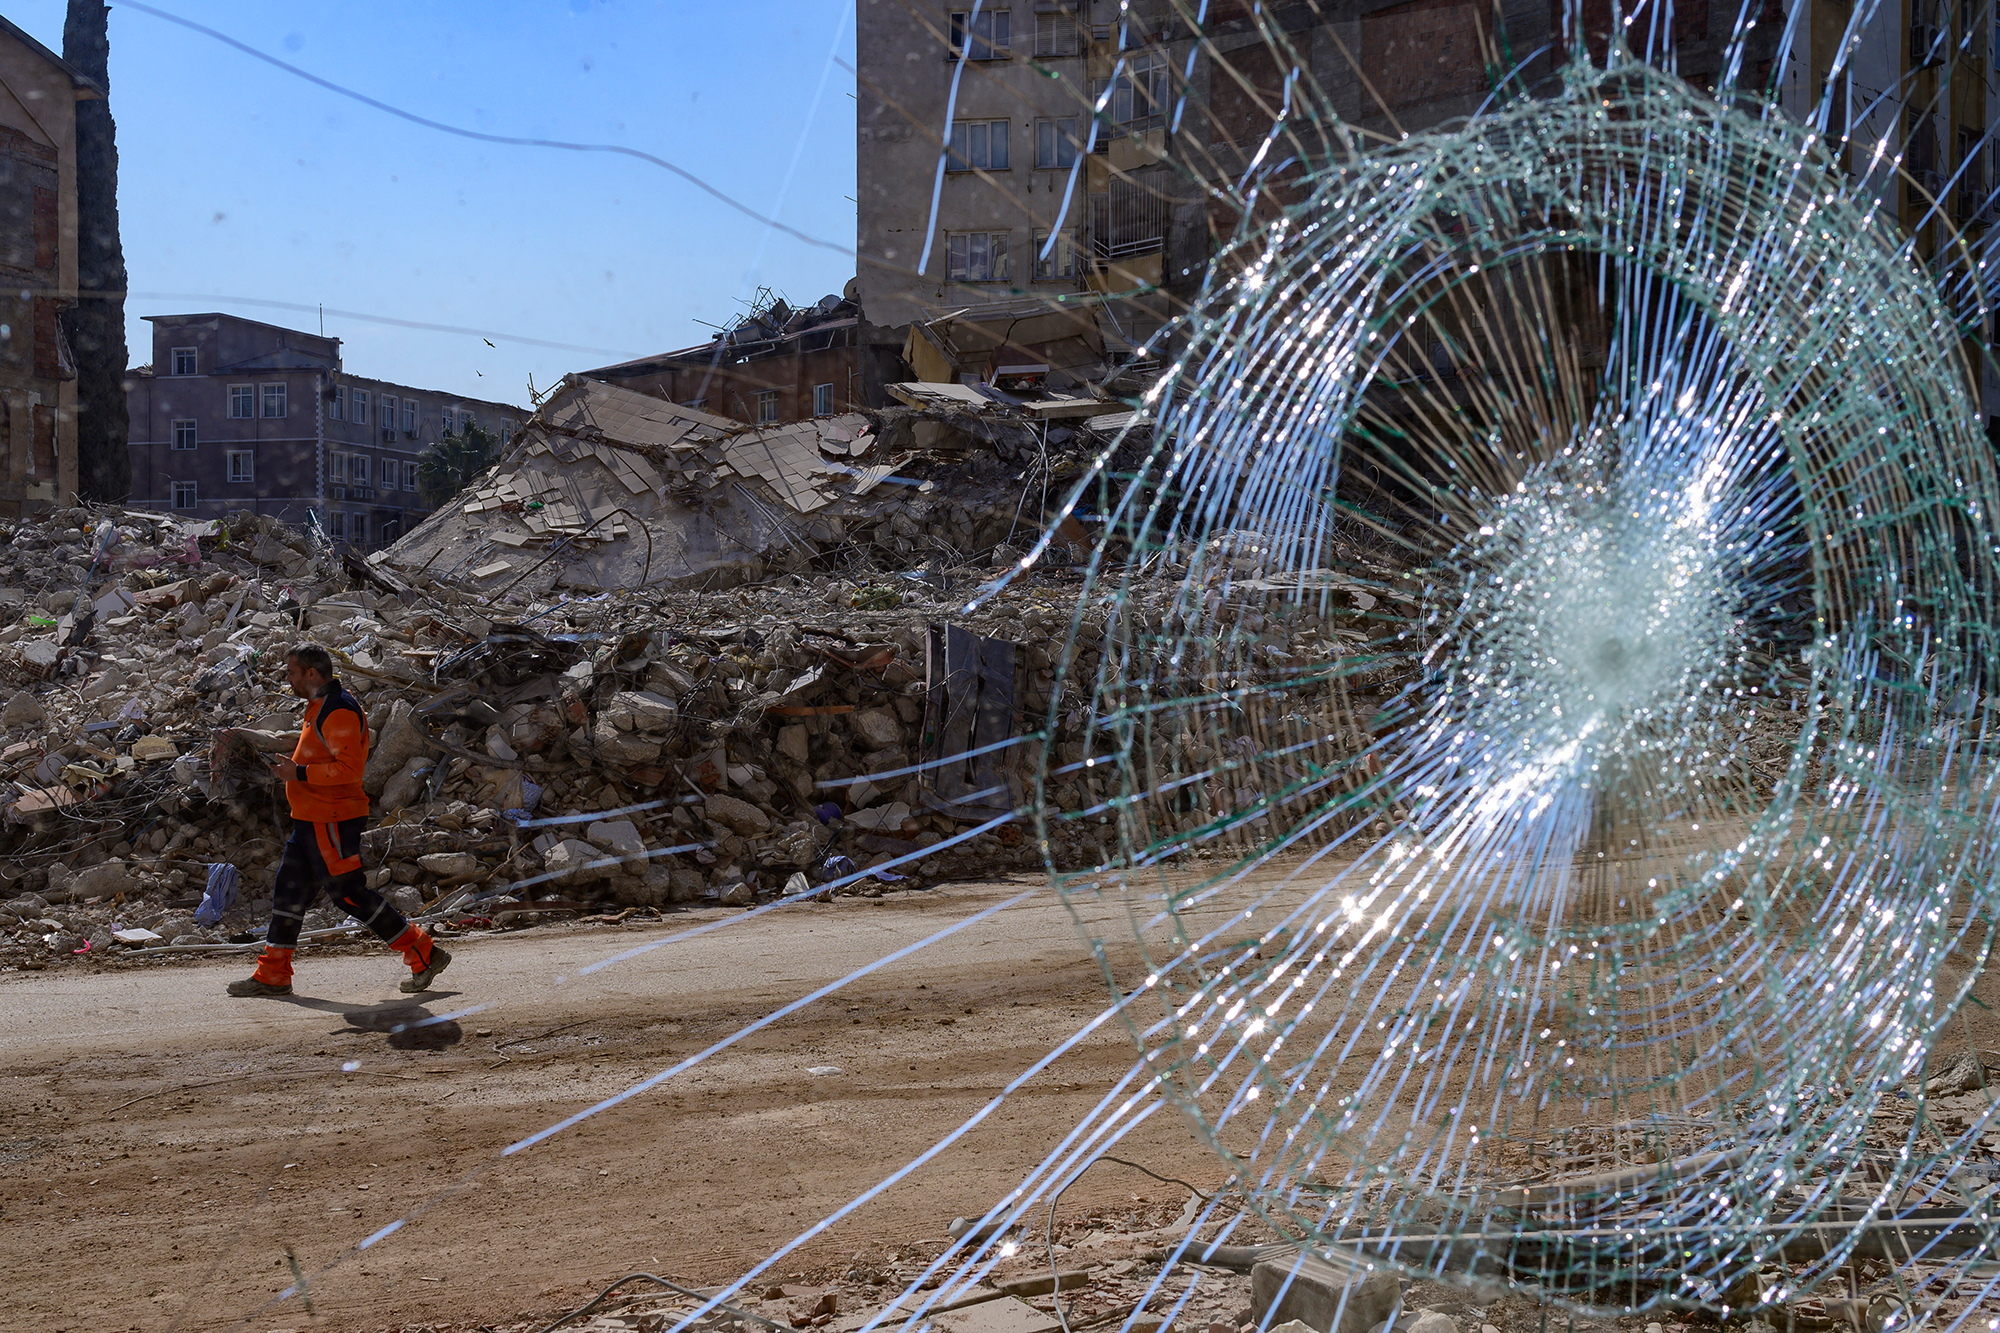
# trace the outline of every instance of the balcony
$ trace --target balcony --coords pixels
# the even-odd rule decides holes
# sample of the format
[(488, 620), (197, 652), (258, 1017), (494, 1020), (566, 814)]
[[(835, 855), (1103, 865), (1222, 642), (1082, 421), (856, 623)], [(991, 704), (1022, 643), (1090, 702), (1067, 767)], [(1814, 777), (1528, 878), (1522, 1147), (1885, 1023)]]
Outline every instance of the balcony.
[(1156, 193), (1129, 182), (1113, 180), (1109, 193), (1088, 196), (1087, 249), (1095, 259), (1106, 262), (1154, 252), (1163, 249), (1170, 217), (1170, 202)]

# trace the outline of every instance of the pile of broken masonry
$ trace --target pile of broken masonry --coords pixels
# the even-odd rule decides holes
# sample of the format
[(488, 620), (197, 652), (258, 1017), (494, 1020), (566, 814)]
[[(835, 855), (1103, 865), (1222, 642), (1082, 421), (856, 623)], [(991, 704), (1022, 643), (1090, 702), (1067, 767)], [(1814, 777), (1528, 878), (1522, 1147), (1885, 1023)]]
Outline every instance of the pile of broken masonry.
[[(69, 509), (0, 530), (0, 667), (8, 695), (0, 720), (0, 969), (248, 944), (264, 922), (286, 821), (258, 766), (212, 759), (218, 730), (247, 727), (261, 750), (289, 753), (303, 705), (283, 687), (283, 649), (304, 638), (326, 645), (375, 728), (365, 785), (376, 806), (363, 857), (371, 884), (447, 931), (530, 923), (553, 914), (649, 913), (681, 904), (741, 906), (809, 889), (870, 896), (945, 880), (1101, 863), (1116, 832), (1103, 814), (1059, 821), (1043, 846), (1031, 822), (1006, 819), (1030, 795), (1040, 746), (1025, 742), (958, 776), (956, 794), (911, 767), (1037, 726), (1061, 690), (1050, 655), (1080, 613), (1076, 672), (1089, 680), (1108, 610), (1080, 604), (1081, 575), (1058, 568), (1020, 578), (971, 613), (945, 580), (894, 574), (793, 574), (730, 589), (548, 594), (504, 611), (470, 585), (416, 575), (404, 581), (264, 515), (191, 523), (145, 511)], [(937, 670), (951, 657), (1004, 666), (1007, 682), (981, 681), (983, 704), (946, 715)], [(227, 862), (241, 871), (234, 902), (202, 904), (211, 867)], [(1055, 732), (1057, 759), (1080, 757), (1087, 709), (1074, 710)], [(1059, 795), (1072, 811), (1100, 803), (1109, 790), (1086, 773)], [(342, 917), (323, 907), (307, 920), (308, 939), (339, 943)]]

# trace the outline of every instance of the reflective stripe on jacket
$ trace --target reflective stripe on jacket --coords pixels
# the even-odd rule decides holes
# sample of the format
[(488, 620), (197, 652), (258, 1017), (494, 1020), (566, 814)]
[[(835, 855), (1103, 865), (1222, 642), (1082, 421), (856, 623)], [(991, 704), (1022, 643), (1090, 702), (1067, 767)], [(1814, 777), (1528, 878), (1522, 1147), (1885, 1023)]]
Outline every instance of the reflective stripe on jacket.
[(294, 819), (320, 825), (368, 816), (371, 805), (361, 783), (368, 756), (369, 732), (365, 715), (358, 701), (344, 690), (336, 678), (318, 696), (307, 703), (300, 737), (291, 760), (306, 769), (305, 781), (286, 781), (286, 793)]

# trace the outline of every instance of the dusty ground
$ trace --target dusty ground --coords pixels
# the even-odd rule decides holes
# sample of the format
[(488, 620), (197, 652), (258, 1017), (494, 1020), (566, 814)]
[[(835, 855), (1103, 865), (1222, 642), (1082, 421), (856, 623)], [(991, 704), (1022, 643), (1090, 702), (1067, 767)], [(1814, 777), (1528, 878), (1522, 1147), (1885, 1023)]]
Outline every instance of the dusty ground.
[[(752, 919), (710, 909), (644, 927), (570, 926), (456, 941), (457, 962), (419, 1007), (395, 991), (401, 965), (384, 951), (305, 955), (291, 1001), (235, 1001), (221, 994), (243, 959), (0, 975), (0, 1327), (39, 1330), (534, 1329), (634, 1269), (701, 1286), (733, 1279), (932, 1145), (1106, 1005), (1108, 988), (1053, 890), (1029, 879), (797, 906)], [(1109, 1023), (1024, 1087), (955, 1146), (773, 1267), (761, 1283), (845, 1284), (843, 1316), (870, 1290), (892, 1295), (943, 1247), (951, 1218), (984, 1212), (1087, 1114), (1134, 1057), (1125, 1029)], [(1092, 1267), (1093, 1288), (1069, 1299), (1073, 1316), (1115, 1318), (1149, 1281), (1144, 1232), (1180, 1215), (1188, 1191), (1106, 1163), (1063, 1197), (1064, 1266)], [(1032, 896), (803, 1007), (704, 1062), (523, 1152), (503, 1149), (663, 1070), (833, 980), (1032, 888)], [(1113, 1151), (1207, 1190), (1221, 1172), (1175, 1114), (1160, 1112)], [(1465, 1333), (1592, 1326), (1512, 1298), (1481, 1307), (1461, 1293), (1425, 1289), (1412, 1302), (1453, 1312)], [(1187, 1333), (1229, 1333), (1248, 1311), (1245, 1282), (1210, 1274), (1175, 1326)], [(713, 922), (720, 928), (581, 975), (621, 951)], [(797, 1321), (797, 1298), (771, 1296), (773, 1317)], [(459, 1018), (403, 1033), (393, 1028), (423, 1014)], [(400, 1218), (407, 1223), (364, 1252), (356, 1244)], [(1972, 1041), (1988, 1044), (1983, 1011)], [(1113, 951), (1121, 976), (1137, 964)]]
[[(502, 1159), (505, 1146), (678, 1061), (788, 1001), (1032, 884), (1027, 880), (787, 909), (578, 978), (578, 967), (724, 913), (690, 913), (662, 929), (573, 928), (465, 941), (442, 987), (421, 998), (432, 1015), (488, 1004), (421, 1050), (382, 1030), (405, 1008), (392, 956), (304, 957), (292, 1001), (232, 1001), (220, 988), (246, 968), (242, 961), (0, 979), (0, 1305), (9, 1327), (60, 1330), (460, 1326), (553, 1314), (633, 1268), (706, 1283), (729, 1279), (930, 1145), (1106, 1003), (1106, 986), (1050, 890), (841, 990), (658, 1087), (532, 1149)], [(953, 1216), (982, 1212), (1086, 1113), (1133, 1057), (1125, 1031), (1109, 1025), (1013, 1098), (957, 1147), (782, 1265), (784, 1277), (942, 1239)], [(1204, 1184), (1218, 1176), (1180, 1124), (1162, 1114), (1124, 1144), (1120, 1154)], [(1065, 1211), (1186, 1193), (1102, 1167), (1065, 1197)], [(313, 1301), (270, 1305), (297, 1262)], [(415, 1209), (410, 1225), (359, 1256), (350, 1246)]]

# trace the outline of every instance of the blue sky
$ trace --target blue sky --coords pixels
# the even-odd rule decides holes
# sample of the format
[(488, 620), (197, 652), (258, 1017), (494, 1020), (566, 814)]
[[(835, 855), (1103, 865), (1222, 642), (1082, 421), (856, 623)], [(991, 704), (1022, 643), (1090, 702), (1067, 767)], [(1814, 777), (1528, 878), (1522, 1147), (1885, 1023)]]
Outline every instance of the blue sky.
[[(717, 6), (692, 0), (281, 0), (147, 0), (320, 76), (421, 116), (488, 133), (625, 145), (671, 161), (760, 212), (841, 248), (819, 249), (762, 226), (656, 166), (618, 155), (480, 144), (410, 124), (317, 87), (218, 42), (113, 1), (110, 24), (112, 103), (118, 126), (123, 243), (130, 272), (129, 333), (134, 364), (151, 360), (148, 314), (216, 309), (311, 331), (317, 315), (221, 299), (252, 298), (486, 330), (602, 350), (570, 351), (326, 316), (351, 372), (518, 404), (565, 372), (699, 342), (761, 284), (804, 304), (841, 288), (853, 274), (855, 128), (852, 78), (828, 59), (854, 63), (852, 0), (766, 0)], [(64, 0), (14, 0), (6, 17), (59, 53)]]

